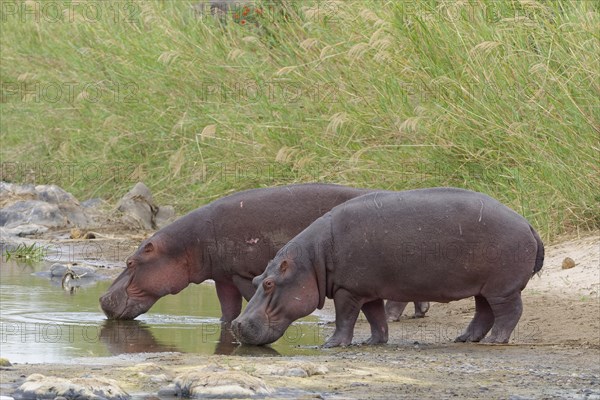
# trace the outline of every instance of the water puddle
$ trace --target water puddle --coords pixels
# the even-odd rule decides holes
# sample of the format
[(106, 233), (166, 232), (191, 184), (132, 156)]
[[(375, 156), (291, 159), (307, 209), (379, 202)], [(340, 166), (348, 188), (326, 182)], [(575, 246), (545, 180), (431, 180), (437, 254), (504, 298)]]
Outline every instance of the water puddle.
[(100, 309), (98, 300), (110, 284), (112, 280), (103, 280), (72, 290), (64, 290), (59, 280), (39, 274), (49, 270), (52, 262), (44, 262), (33, 265), (3, 260), (0, 270), (0, 356), (18, 363), (53, 363), (72, 362), (79, 357), (97, 357), (150, 352), (180, 352), (204, 354), (269, 355), (308, 355), (317, 353), (316, 346), (322, 344), (327, 334), (314, 315), (293, 323), (282, 338), (271, 346), (263, 347), (238, 346), (229, 331), (220, 327), (220, 307), (213, 284), (191, 285), (176, 296), (167, 296), (159, 300), (148, 313), (142, 315), (133, 321), (108, 321)]

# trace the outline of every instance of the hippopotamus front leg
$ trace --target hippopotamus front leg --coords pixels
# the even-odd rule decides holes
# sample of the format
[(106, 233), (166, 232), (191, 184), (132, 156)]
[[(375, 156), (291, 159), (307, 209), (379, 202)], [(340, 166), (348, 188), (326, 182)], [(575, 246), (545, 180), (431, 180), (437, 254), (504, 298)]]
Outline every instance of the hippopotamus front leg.
[(384, 307), (384, 303), (382, 299), (378, 299), (366, 303), (362, 306), (362, 310), (370, 325), (371, 329), (371, 337), (364, 342), (364, 344), (372, 345), (373, 344), (380, 344), (387, 343), (388, 339), (388, 326)]
[(353, 330), (362, 305), (360, 300), (354, 297), (351, 293), (344, 289), (338, 289), (333, 296), (336, 316), (336, 328), (333, 335), (325, 342), (324, 347), (346, 346), (351, 344), (353, 336)]
[(227, 323), (231, 322), (240, 314), (242, 305), (242, 295), (240, 291), (232, 281), (215, 281), (217, 295), (221, 305), (222, 314), (221, 321)]

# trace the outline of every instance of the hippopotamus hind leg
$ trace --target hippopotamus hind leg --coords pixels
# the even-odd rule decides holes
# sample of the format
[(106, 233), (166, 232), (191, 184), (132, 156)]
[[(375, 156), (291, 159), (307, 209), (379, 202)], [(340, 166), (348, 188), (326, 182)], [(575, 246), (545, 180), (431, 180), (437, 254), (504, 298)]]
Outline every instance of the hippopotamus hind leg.
[(474, 317), (465, 331), (465, 332), (456, 338), (454, 342), (478, 342), (483, 339), (492, 327), (494, 323), (494, 314), (490, 305), (484, 296), (479, 295), (475, 297), (476, 308)]
[(425, 317), (425, 313), (429, 310), (430, 304), (429, 302), (414, 302), (414, 306), (415, 310), (414, 318), (421, 318)]
[(369, 345), (387, 343), (388, 339), (388, 327), (384, 305), (382, 298), (365, 303), (361, 308), (371, 327), (371, 337), (363, 343)]
[(329, 347), (344, 346), (350, 345), (352, 341), (354, 327), (362, 305), (360, 301), (354, 297), (351, 293), (344, 289), (338, 289), (334, 296), (334, 302), (336, 317), (336, 328), (333, 335), (325, 342), (324, 347), (329, 348)]
[(399, 321), (408, 303), (409, 302), (400, 302), (388, 300), (385, 305), (385, 310), (387, 315), (388, 321)]
[(522, 301), (520, 292), (517, 292), (507, 297), (487, 298), (494, 315), (494, 323), (490, 334), (491, 335), (481, 341), (483, 343), (507, 343), (522, 314)]

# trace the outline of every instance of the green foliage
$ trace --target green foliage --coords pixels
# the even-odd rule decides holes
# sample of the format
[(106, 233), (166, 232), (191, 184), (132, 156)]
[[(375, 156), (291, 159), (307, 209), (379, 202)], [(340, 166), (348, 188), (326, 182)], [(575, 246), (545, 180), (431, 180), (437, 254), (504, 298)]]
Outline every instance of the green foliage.
[(13, 249), (5, 249), (2, 257), (7, 261), (11, 260), (11, 258), (28, 263), (38, 262), (42, 260), (44, 256), (44, 249), (35, 243), (28, 245), (22, 243)]
[(231, 14), (219, 21), (193, 8), (195, 1), (140, 1), (102, 2), (94, 15), (82, 3), (63, 10), (61, 18), (49, 18), (41, 8), (37, 15), (11, 10), (2, 16), (0, 78), (2, 82), (1, 119), (3, 178), (18, 181), (52, 181), (81, 198), (101, 196), (114, 201), (140, 179), (152, 189), (160, 204), (173, 203), (182, 213), (231, 192), (253, 187), (316, 181), (395, 190), (433, 186), (456, 186), (486, 192), (524, 215), (546, 238), (576, 229), (600, 228), (600, 121), (599, 8), (595, 1), (388, 1), (374, 0), (285, 2), (260, 2), (261, 13), (251, 11), (246, 22)]

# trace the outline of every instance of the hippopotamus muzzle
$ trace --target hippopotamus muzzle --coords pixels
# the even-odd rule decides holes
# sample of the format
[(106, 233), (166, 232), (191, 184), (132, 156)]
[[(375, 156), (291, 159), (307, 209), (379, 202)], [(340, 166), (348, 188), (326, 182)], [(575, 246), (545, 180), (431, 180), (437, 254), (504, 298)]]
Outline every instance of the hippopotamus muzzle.
[(125, 271), (113, 283), (104, 295), (100, 296), (100, 304), (103, 311), (108, 319), (123, 320), (131, 320), (144, 313), (149, 310), (156, 300), (150, 296), (145, 296), (144, 298), (136, 299), (129, 295), (127, 290), (133, 277), (133, 275)]

